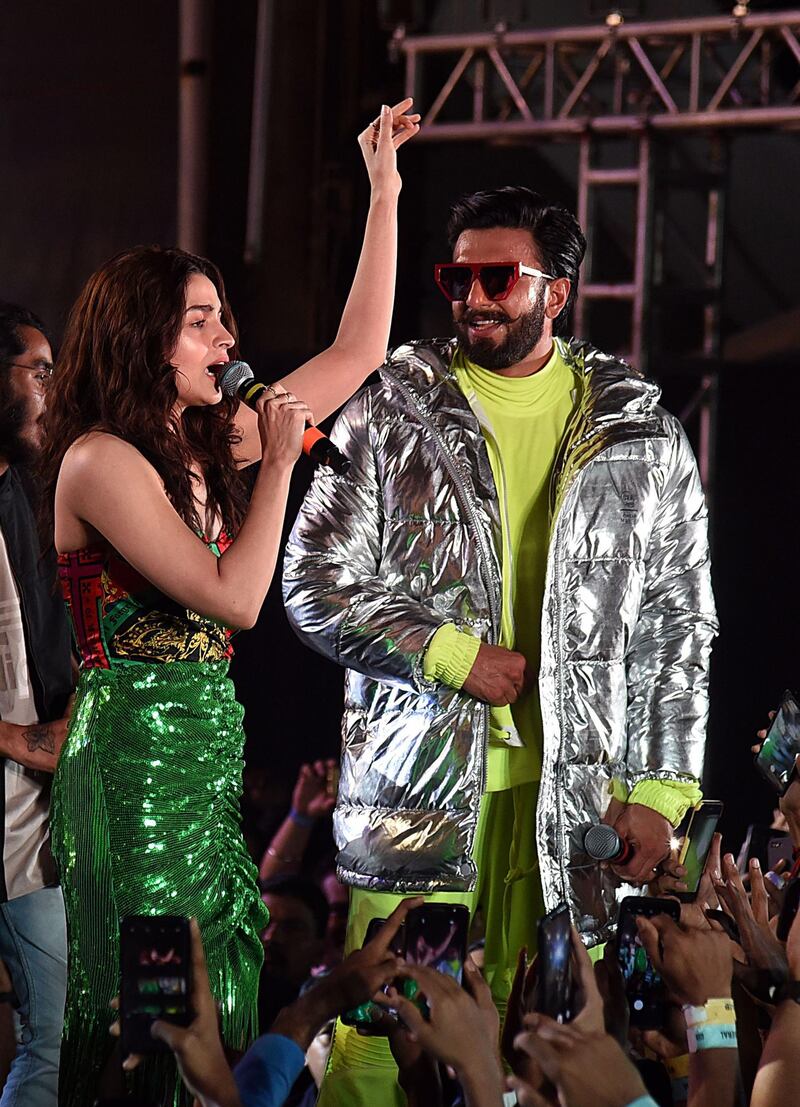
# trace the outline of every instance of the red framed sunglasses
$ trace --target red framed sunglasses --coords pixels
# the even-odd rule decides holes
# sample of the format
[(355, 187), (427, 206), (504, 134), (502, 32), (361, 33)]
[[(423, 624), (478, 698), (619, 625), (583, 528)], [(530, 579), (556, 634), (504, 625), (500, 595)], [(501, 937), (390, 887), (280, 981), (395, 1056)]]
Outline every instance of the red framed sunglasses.
[(475, 280), (479, 282), (487, 298), (492, 301), (500, 301), (506, 299), (522, 276), (532, 276), (554, 281), (554, 276), (518, 262), (510, 263), (440, 263), (435, 265), (434, 276), (437, 285), (449, 302), (466, 301)]

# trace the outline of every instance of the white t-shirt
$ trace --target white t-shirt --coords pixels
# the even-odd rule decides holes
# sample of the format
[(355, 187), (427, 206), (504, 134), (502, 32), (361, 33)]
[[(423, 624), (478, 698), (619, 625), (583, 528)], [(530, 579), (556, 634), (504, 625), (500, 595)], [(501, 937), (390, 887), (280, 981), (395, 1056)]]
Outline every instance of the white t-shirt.
[[(4, 767), (5, 812), (3, 859), (7, 899), (13, 899), (56, 883), (56, 873), (49, 846), (49, 808), (51, 776), (25, 767), (7, 758)], [(30, 680), (19, 595), (9, 561), (5, 540), (0, 532), (0, 718), (4, 721), (23, 725), (37, 722), (37, 712)]]

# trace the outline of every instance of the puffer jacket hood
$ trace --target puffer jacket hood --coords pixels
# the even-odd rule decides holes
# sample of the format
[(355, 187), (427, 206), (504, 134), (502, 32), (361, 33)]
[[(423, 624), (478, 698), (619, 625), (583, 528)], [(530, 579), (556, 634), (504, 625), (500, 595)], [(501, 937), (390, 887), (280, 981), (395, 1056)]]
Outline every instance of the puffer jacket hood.
[[(481, 429), (450, 368), (454, 341), (411, 342), (393, 351), (380, 371), (380, 382), (363, 390), (340, 415), (331, 437), (353, 463), (344, 478), (319, 469), (296, 522), (285, 553), (284, 591), (288, 618), (304, 642), (346, 668), (341, 789), (334, 819), (340, 879), (357, 886), (397, 892), (471, 889), (476, 879), (471, 853), (484, 781), (489, 708), (463, 693), (424, 679), (422, 667), (428, 641), (448, 621), (496, 643), (501, 615), (500, 518), (496, 488)], [(705, 506), (691, 451), (679, 423), (658, 406), (659, 388), (630, 367), (582, 342), (556, 340), (576, 379), (575, 407), (558, 452), (551, 487), (551, 531), (542, 619), (539, 688), (545, 742), (536, 826), (540, 871), (547, 908), (565, 898), (587, 943), (608, 935), (620, 889), (615, 877), (591, 864), (581, 850), (583, 831), (603, 815), (613, 781), (628, 789), (642, 779), (698, 779), (702, 770), (709, 652), (716, 625), (709, 573)]]

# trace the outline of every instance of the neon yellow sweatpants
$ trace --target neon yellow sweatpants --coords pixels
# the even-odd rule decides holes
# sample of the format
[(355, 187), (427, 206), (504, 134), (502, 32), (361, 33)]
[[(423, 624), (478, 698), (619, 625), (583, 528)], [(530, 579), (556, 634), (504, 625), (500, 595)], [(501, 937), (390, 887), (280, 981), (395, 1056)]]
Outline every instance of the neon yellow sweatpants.
[[(519, 949), (526, 945), (530, 956), (535, 950), (537, 920), (544, 914), (535, 843), (535, 821), (538, 783), (527, 783), (504, 791), (487, 793), (482, 800), (472, 857), (479, 871), (476, 889), (469, 893), (437, 893), (426, 896), (426, 902), (464, 904), (472, 915), (480, 908), (486, 929), (485, 974), (502, 1018), (504, 1014)], [(337, 1020), (332, 1050), (317, 1107), (404, 1107), (406, 1100), (397, 1083), (397, 1071), (386, 1038), (364, 1036)], [(374, 917), (386, 918), (403, 897), (354, 889), (350, 901), (346, 953), (361, 947), (369, 921)]]

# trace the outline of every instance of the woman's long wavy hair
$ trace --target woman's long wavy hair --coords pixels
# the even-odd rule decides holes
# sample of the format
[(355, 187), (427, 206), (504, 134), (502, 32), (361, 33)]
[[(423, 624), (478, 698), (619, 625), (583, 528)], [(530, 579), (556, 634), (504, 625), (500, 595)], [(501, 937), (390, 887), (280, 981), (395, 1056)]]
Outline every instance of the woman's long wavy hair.
[[(186, 524), (203, 533), (208, 519), (221, 518), (225, 526), (235, 533), (247, 508), (244, 486), (234, 461), (233, 448), (239, 440), (231, 418), (238, 402), (224, 397), (217, 405), (185, 409), (179, 421), (173, 411), (178, 396), (174, 368), (169, 362), (184, 321), (186, 284), (194, 273), (204, 274), (215, 285), (221, 302), (223, 325), (236, 337), (237, 333), (219, 269), (207, 260), (178, 249), (140, 246), (117, 255), (90, 277), (70, 313), (47, 404), (42, 467), (45, 518), (42, 527), (52, 527), (55, 487), (65, 452), (82, 435), (95, 429), (114, 434), (135, 446), (158, 471), (170, 500)], [(202, 474), (207, 487), (206, 520), (198, 516), (191, 466)]]

